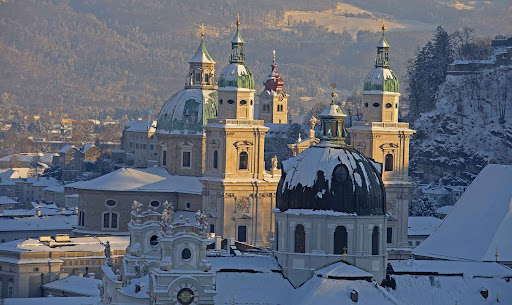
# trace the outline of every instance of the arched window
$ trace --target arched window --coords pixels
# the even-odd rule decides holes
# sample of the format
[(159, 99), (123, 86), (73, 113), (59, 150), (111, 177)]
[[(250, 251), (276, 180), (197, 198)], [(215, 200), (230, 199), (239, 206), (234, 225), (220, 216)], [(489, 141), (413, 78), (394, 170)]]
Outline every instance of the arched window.
[(295, 253), (305, 253), (305, 230), (303, 225), (299, 224), (298, 224), (295, 229)]
[(216, 169), (218, 168), (218, 152), (219, 151), (215, 150), (213, 156), (213, 168)]
[(239, 169), (243, 170), (247, 170), (248, 168), (248, 156), (247, 152), (242, 152), (240, 153), (239, 162)]
[(373, 228), (372, 237), (372, 255), (379, 255), (379, 243), (380, 235), (379, 228), (380, 227), (376, 226)]
[(385, 157), (385, 171), (393, 171), (393, 155), (388, 153)]
[(347, 229), (343, 226), (339, 226), (335, 228), (334, 237), (334, 254), (339, 254), (348, 253), (344, 251), (346, 251), (348, 242)]

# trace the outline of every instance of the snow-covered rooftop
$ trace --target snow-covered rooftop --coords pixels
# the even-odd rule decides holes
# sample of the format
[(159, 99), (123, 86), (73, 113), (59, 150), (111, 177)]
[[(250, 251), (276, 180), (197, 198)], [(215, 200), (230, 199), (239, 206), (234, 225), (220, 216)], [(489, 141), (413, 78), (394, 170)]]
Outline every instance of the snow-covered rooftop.
[(408, 219), (408, 236), (428, 236), (432, 234), (439, 226), (441, 224), (442, 220), (438, 218), (429, 216), (409, 216)]
[(15, 218), (0, 218), (0, 232), (28, 231), (58, 230), (71, 230), (76, 227), (77, 223), (77, 215), (56, 215), (54, 216), (31, 217)]
[[(108, 240), (112, 250), (125, 250), (129, 243), (129, 237), (125, 236), (114, 236), (94, 237), (70, 237), (70, 243), (65, 242), (63, 247), (50, 247), (47, 242), (42, 242), (37, 239), (33, 239), (17, 240), (0, 244), (0, 251), (25, 252), (53, 252), (58, 250), (60, 252), (88, 251), (95, 252), (100, 252), (104, 250), (104, 245)], [(54, 244), (59, 246), (59, 243)]]
[(92, 180), (77, 182), (66, 185), (68, 187), (85, 190), (125, 191), (140, 192), (176, 192), (194, 194), (201, 194), (202, 190), (202, 186), (197, 177), (187, 176), (174, 176), (169, 174), (165, 168), (159, 167), (152, 167), (145, 169), (122, 168), (110, 173)]
[(19, 203), (17, 201), (6, 196), (0, 196), (0, 205), (13, 204)]
[(153, 134), (156, 130), (156, 127), (157, 121), (134, 120), (133, 120), (124, 125), (126, 131), (133, 132), (153, 132)]
[(102, 282), (101, 280), (78, 276), (73, 276), (73, 275), (66, 278), (47, 283), (43, 285), (44, 288), (49, 289), (70, 293), (77, 295), (88, 296), (99, 296), (100, 292), (98, 287)]
[(390, 260), (389, 263), (395, 273), (419, 274), (454, 275), (459, 275), (467, 278), (480, 277), (512, 278), (512, 269), (495, 262), (471, 262), (455, 261), (433, 260), (414, 260)]
[(5, 299), (5, 305), (91, 305), (100, 303), (101, 301), (100, 297), (46, 297), (42, 298), (9, 298)]
[(447, 205), (445, 206), (444, 206), (437, 208), (436, 212), (441, 215), (447, 215), (452, 211), (454, 206), (452, 205)]
[(498, 253), (498, 261), (512, 261), (512, 240), (509, 235), (512, 230), (512, 165), (487, 165), (474, 180), (436, 231), (413, 251), (413, 255), (456, 260), (487, 261), (494, 261), (496, 250)]
[(0, 162), (8, 162), (15, 161), (11, 159), (17, 157), (17, 161), (24, 163), (29, 163), (34, 161), (34, 157), (37, 157), (38, 162), (46, 163), (47, 164), (52, 164), (53, 156), (57, 155), (54, 153), (18, 153), (20, 154), (16, 154), (10, 155), (0, 158)]

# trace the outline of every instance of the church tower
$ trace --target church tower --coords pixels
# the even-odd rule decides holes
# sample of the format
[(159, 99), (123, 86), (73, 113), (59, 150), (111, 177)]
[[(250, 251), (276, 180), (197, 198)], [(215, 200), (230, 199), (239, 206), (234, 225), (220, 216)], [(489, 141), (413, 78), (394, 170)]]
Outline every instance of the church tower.
[(282, 89), (284, 82), (277, 72), (276, 53), (274, 49), (273, 55), (272, 71), (271, 72), (263, 83), (265, 87), (264, 91), (259, 95), (259, 109), (258, 118), (265, 121), (265, 123), (287, 124), (288, 120), (288, 116), (287, 103), (289, 95), (285, 93)]
[(237, 19), (237, 28), (235, 36), (231, 42), (232, 48), (230, 62), (222, 71), (219, 78), (219, 119), (208, 119), (208, 124), (203, 127), (206, 135), (205, 175), (200, 180), (203, 184), (203, 210), (207, 212), (211, 232), (226, 238), (233, 238), (238, 241), (258, 246), (268, 246), (273, 230), (273, 217), (271, 211), (275, 204), (275, 194), (280, 175), (276, 167), (270, 173), (265, 170), (264, 155), (265, 134), (269, 130), (264, 125), (264, 121), (253, 119), (254, 99), (254, 81), (251, 71), (245, 63), (245, 56), (243, 52), (244, 41), (241, 36), (239, 29), (240, 23)]
[[(386, 190), (386, 206), (388, 214), (387, 229), (387, 248), (408, 247), (408, 211), (409, 195), (412, 184), (408, 180), (409, 152), (409, 141), (411, 136), (415, 131), (409, 128), (409, 124), (398, 122), (399, 92), (399, 85), (397, 77), (390, 68), (389, 61), (389, 46), (385, 37), (385, 25), (382, 29), (382, 37), (377, 46), (377, 55), (374, 69), (369, 73), (364, 82), (363, 99), (363, 122), (353, 122), (352, 127), (348, 129), (351, 137), (351, 145), (366, 156), (382, 164), (382, 177)], [(395, 257), (390, 252), (390, 258)]]

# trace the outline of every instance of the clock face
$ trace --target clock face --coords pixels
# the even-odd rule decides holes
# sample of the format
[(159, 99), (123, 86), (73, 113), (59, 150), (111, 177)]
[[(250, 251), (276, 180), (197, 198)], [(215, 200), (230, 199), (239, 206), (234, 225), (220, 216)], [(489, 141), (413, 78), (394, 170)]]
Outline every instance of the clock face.
[(175, 294), (176, 298), (174, 301), (174, 305), (196, 305), (198, 304), (199, 296), (197, 288), (193, 285), (188, 283), (183, 283), (181, 284), (175, 288)]
[(387, 202), (386, 205), (387, 212), (391, 212), (392, 211), (394, 206), (392, 202)]
[(282, 93), (280, 95), (279, 93), (278, 99), (280, 102), (283, 101), (284, 97)]

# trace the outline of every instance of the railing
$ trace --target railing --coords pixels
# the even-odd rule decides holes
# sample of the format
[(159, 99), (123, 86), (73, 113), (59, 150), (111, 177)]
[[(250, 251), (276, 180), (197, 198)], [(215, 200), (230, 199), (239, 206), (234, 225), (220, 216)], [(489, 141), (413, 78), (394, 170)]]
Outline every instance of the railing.
[(385, 122), (367, 122), (355, 121), (357, 122), (353, 122), (352, 126), (355, 127), (364, 127), (366, 126), (374, 128), (409, 128), (409, 123), (405, 123), (401, 122), (399, 123)]

